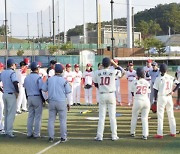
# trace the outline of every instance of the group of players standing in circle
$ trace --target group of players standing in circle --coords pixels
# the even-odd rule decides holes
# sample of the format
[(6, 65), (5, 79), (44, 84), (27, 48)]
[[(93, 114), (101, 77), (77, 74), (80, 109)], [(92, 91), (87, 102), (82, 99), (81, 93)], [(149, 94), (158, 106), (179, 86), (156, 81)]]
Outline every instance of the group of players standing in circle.
[[(133, 105), (132, 111), (131, 128), (130, 133), (133, 138), (135, 135), (136, 124), (139, 112), (141, 112), (142, 125), (143, 129), (143, 134), (142, 138), (146, 140), (149, 134), (148, 127), (148, 115), (152, 104), (157, 104), (158, 128), (156, 138), (163, 138), (163, 125), (164, 109), (166, 108), (168, 115), (170, 126), (170, 130), (171, 136), (176, 137), (176, 123), (174, 117), (172, 95), (178, 88), (177, 108), (179, 109), (179, 92), (180, 66), (176, 73), (177, 80), (167, 74), (167, 66), (163, 63), (158, 70), (158, 63), (147, 60), (147, 65), (143, 68), (139, 68), (135, 71), (133, 67), (133, 63), (129, 63), (127, 70), (118, 65), (118, 61), (105, 58), (98, 65), (98, 70), (93, 72), (91, 63), (86, 65), (86, 69), (83, 73), (81, 72), (78, 64), (74, 64), (74, 71), (71, 71), (71, 65), (67, 63), (64, 69), (64, 66), (54, 60), (50, 62), (51, 67), (46, 70), (40, 68), (40, 63), (35, 62), (29, 63), (28, 59), (24, 59), (24, 61), (20, 62), (20, 68), (15, 74), (16, 64), (13, 59), (8, 59), (7, 64), (7, 69), (3, 71), (4, 64), (0, 63), (1, 74), (0, 79), (2, 82), (2, 86), (0, 94), (1, 99), (0, 112), (0, 131), (4, 130), (6, 135), (11, 138), (14, 138), (13, 129), (13, 123), (15, 118), (15, 114), (21, 114), (21, 112), (29, 112), (27, 126), (27, 138), (36, 138), (40, 137), (41, 120), (42, 112), (42, 102), (48, 99), (49, 105), (49, 118), (48, 122), (49, 142), (54, 142), (54, 122), (57, 113), (59, 115), (61, 135), (61, 141), (64, 142), (67, 140), (67, 110), (69, 110), (71, 105), (80, 105), (81, 87), (83, 84), (85, 92), (85, 105), (92, 105), (92, 87), (96, 86), (96, 99), (99, 105), (99, 118), (97, 134), (95, 140), (99, 141), (103, 140), (104, 123), (106, 114), (106, 109), (108, 108), (113, 141), (118, 140), (117, 132), (116, 113), (116, 105), (122, 105), (120, 90), (120, 79), (125, 75), (128, 81), (128, 104), (129, 106)], [(28, 76), (27, 74), (27, 70), (29, 64), (31, 72)], [(3, 111), (5, 118), (5, 122), (3, 126)], [(174, 81), (176, 85), (174, 89), (173, 88)], [(66, 108), (67, 101), (68, 104)]]

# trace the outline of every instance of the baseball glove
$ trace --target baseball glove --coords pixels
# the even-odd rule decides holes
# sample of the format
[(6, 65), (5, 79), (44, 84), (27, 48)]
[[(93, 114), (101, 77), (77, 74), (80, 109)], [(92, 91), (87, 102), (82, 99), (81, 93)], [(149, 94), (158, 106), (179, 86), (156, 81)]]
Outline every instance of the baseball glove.
[(152, 112), (155, 113), (157, 112), (157, 105), (156, 104), (152, 104), (151, 107)]
[(84, 86), (85, 89), (89, 89), (93, 86), (88, 84)]

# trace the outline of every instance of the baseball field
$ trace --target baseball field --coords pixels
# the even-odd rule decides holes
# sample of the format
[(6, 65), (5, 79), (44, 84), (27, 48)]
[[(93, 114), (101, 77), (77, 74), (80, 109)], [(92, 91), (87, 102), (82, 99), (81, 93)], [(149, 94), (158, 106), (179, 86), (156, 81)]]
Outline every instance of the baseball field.
[[(3, 154), (17, 153), (18, 154), (51, 153), (64, 153), (68, 154), (72, 153), (83, 154), (102, 154), (100, 153), (106, 154), (110, 153), (113, 154), (117, 153), (136, 154), (142, 154), (146, 153), (155, 154), (176, 154), (180, 152), (180, 134), (177, 134), (176, 138), (169, 136), (169, 126), (167, 118), (167, 114), (165, 112), (164, 127), (164, 133), (165, 135), (163, 139), (156, 139), (152, 137), (156, 134), (157, 124), (157, 116), (150, 111), (149, 118), (149, 127), (150, 135), (148, 140), (141, 140), (142, 132), (141, 121), (139, 117), (137, 129), (135, 138), (130, 137), (130, 130), (131, 108), (127, 106), (127, 90), (126, 81), (124, 78), (121, 82), (122, 92), (122, 96), (123, 106), (117, 106), (117, 112), (118, 136), (121, 138), (117, 141), (111, 141), (111, 137), (109, 119), (107, 114), (105, 129), (104, 134), (104, 139), (102, 142), (94, 141), (96, 134), (98, 119), (98, 106), (94, 104), (93, 106), (73, 106), (68, 113), (68, 141), (65, 143), (59, 143), (59, 123), (56, 119), (55, 132), (56, 130), (55, 139), (54, 143), (49, 143), (48, 140), (47, 124), (48, 122), (48, 111), (47, 107), (48, 106), (44, 107), (42, 119), (41, 138), (35, 139), (26, 139), (26, 129), (27, 117), (28, 113), (24, 113), (16, 116), (14, 127), (16, 138), (11, 139), (4, 136), (0, 134), (0, 153)], [(175, 115), (177, 124), (177, 131), (180, 131), (180, 112), (175, 111)], [(95, 92), (94, 90), (93, 96), (95, 96)], [(82, 97), (82, 102), (84, 100)], [(95, 104), (95, 99), (93, 101)]]

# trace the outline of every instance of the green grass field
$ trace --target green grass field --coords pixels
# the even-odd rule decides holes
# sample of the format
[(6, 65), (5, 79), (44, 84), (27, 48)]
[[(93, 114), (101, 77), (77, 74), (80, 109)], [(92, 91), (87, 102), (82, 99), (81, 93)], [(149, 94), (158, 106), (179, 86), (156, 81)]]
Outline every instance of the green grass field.
[[(41, 134), (43, 138), (35, 139), (26, 139), (26, 133), (27, 113), (24, 113), (21, 115), (16, 116), (14, 127), (17, 137), (13, 139), (8, 138), (1, 135), (0, 138), (0, 154), (12, 154), (18, 153), (18, 154), (51, 153), (64, 153), (68, 154), (72, 153), (83, 154), (106, 154), (123, 153), (130, 154), (134, 153), (141, 154), (147, 153), (154, 154), (158, 153), (159, 154), (176, 154), (180, 152), (180, 135), (178, 134), (176, 138), (170, 137), (169, 135), (169, 127), (167, 119), (167, 115), (165, 113), (164, 130), (164, 134), (167, 134), (163, 139), (155, 139), (152, 137), (156, 134), (157, 124), (156, 114), (150, 113), (151, 118), (149, 121), (150, 137), (146, 141), (141, 139), (142, 128), (141, 127), (141, 122), (139, 119), (138, 122), (136, 136), (137, 137), (133, 138), (129, 137), (130, 126), (131, 112), (131, 108), (127, 107), (117, 107), (117, 113), (121, 113), (121, 117), (117, 117), (118, 129), (118, 135), (121, 139), (117, 141), (110, 141), (111, 136), (108, 116), (107, 115), (103, 142), (94, 141), (94, 137), (96, 136), (97, 125), (98, 121), (96, 120), (86, 120), (87, 117), (98, 117), (98, 106), (81, 106), (79, 107), (72, 107), (68, 115), (68, 140), (66, 143), (62, 143), (58, 144), (60, 134), (59, 133), (59, 123), (60, 122), (56, 121), (55, 131), (56, 129), (56, 138), (54, 143), (48, 143), (47, 123), (48, 121), (48, 110), (45, 108), (43, 112), (42, 129)], [(180, 112), (175, 112), (175, 114), (177, 125), (177, 130), (180, 130)], [(92, 113), (82, 114), (80, 112), (85, 110), (92, 110)]]

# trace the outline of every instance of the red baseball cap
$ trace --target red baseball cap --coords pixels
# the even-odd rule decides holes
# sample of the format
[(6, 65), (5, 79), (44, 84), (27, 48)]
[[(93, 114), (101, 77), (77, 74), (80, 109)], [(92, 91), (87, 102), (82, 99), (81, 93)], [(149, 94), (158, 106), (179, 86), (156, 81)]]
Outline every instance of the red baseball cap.
[(69, 67), (71, 67), (71, 64), (66, 64), (66, 68)]
[(0, 62), (0, 68), (4, 68), (4, 64)]
[(118, 63), (118, 60), (116, 59), (112, 60), (116, 63)]
[(150, 59), (147, 60), (148, 63), (152, 63), (152, 60)]
[(93, 66), (89, 63), (85, 66), (90, 67), (91, 67)]
[(75, 68), (79, 67), (79, 64), (75, 64), (74, 67)]

